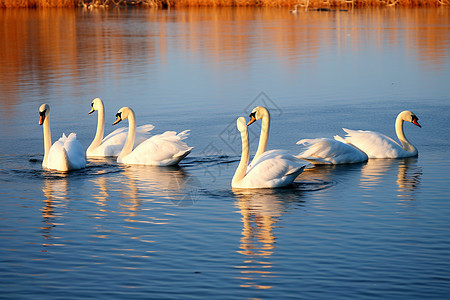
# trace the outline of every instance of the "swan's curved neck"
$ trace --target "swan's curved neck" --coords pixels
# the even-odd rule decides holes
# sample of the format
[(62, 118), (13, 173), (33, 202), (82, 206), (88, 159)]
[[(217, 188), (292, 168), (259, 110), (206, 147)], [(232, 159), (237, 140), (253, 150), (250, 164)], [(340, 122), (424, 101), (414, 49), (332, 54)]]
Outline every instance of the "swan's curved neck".
[(248, 132), (249, 131), (245, 130), (241, 132), (242, 146), (242, 152), (240, 162), (238, 166), (232, 179), (232, 184), (234, 187), (234, 185), (245, 177), (247, 171), (247, 167), (249, 160), (249, 147), (248, 136)]
[(42, 166), (46, 167), (47, 165), (48, 157), (51, 146), (51, 139), (50, 120), (50, 113), (48, 113), (45, 118), (43, 124), (44, 145), (44, 157), (43, 161)]
[(397, 136), (401, 143), (404, 150), (410, 152), (417, 153), (417, 149), (411, 144), (404, 134), (404, 130), (403, 127), (404, 121), (401, 115), (399, 115), (396, 120), (395, 125), (395, 129)]
[(104, 108), (102, 105), (98, 110), (98, 116), (97, 129), (95, 137), (88, 149), (93, 148), (99, 147), (101, 144), (103, 140), (104, 134), (105, 121), (104, 112)]
[(270, 115), (268, 111), (267, 110), (263, 110), (262, 115), (263, 113), (262, 121), (260, 137), (257, 152), (255, 153), (254, 160), (266, 151), (269, 136), (270, 126)]
[(134, 112), (131, 109), (128, 116), (129, 128), (127, 138), (123, 148), (121, 152), (118, 157), (118, 161), (121, 162), (122, 159), (133, 151), (133, 147), (135, 139), (136, 133), (136, 121)]

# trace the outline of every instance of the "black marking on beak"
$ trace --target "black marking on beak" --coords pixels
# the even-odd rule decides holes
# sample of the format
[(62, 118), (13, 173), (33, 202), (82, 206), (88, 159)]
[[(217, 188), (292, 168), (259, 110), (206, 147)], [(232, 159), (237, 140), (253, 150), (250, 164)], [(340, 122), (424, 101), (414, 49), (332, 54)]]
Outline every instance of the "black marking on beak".
[(122, 122), (122, 119), (121, 114), (123, 113), (119, 112), (116, 114), (116, 121), (111, 125), (114, 125), (120, 122), (121, 120)]
[(248, 126), (255, 122), (256, 120), (256, 112), (252, 112), (249, 116), (250, 119), (248, 123), (247, 122), (247, 126)]
[(92, 101), (91, 105), (91, 109), (88, 113), (88, 114), (92, 114), (95, 110), (93, 106), (94, 106), (94, 104)]
[(418, 122), (418, 117), (415, 115), (410, 116), (412, 117), (412, 121), (411, 122), (415, 125), (421, 128), (421, 126)]
[(39, 125), (42, 125), (45, 119), (46, 115), (46, 108), (44, 111), (40, 111), (39, 114), (40, 116), (39, 121)]

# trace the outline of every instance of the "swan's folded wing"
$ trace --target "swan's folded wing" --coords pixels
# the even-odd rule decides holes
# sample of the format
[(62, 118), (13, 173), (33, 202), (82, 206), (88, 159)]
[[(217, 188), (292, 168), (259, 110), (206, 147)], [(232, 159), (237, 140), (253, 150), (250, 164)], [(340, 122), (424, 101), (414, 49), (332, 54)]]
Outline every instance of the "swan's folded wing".
[[(103, 139), (102, 143), (109, 142), (107, 143), (114, 144), (118, 144), (122, 143), (123, 144), (125, 140), (128, 133), (128, 127), (120, 127), (115, 130), (109, 134)], [(154, 126), (150, 124), (145, 124), (147, 125), (143, 125), (136, 128), (137, 138), (140, 134), (141, 136), (143, 135), (148, 137), (147, 135), (150, 131), (154, 129)]]
[(113, 139), (115, 136), (120, 135), (120, 134), (125, 132), (125, 135), (128, 131), (128, 128), (126, 127), (120, 127), (118, 128), (109, 134), (105, 137), (103, 138), (102, 143), (104, 143), (106, 141)]
[(311, 162), (315, 164), (334, 164), (355, 163), (364, 161), (368, 159), (366, 154), (346, 143), (334, 139), (326, 138), (320, 138), (316, 139), (304, 139), (296, 143), (303, 146), (303, 151), (297, 156), (300, 158)]
[(303, 139), (297, 142), (298, 145), (301, 145), (302, 152), (297, 157), (304, 159), (309, 159), (313, 160), (317, 159), (329, 163), (333, 163), (325, 160), (326, 158), (331, 159), (337, 156), (339, 156), (342, 151), (342, 148), (337, 141), (325, 138), (318, 138), (316, 139)]
[[(85, 152), (83, 148), (77, 138), (75, 133), (70, 133), (68, 137), (64, 141), (64, 147), (66, 150), (69, 162), (70, 168), (73, 169), (80, 169), (85, 167), (86, 165)], [(63, 138), (59, 139), (62, 140)]]
[(65, 171), (84, 168), (86, 165), (85, 153), (81, 145), (77, 139), (75, 133), (72, 133), (67, 136), (64, 133), (61, 138), (53, 144), (49, 152), (48, 160), (46, 168), (62, 171)]
[(69, 169), (68, 158), (64, 142), (67, 138), (66, 139), (65, 134), (60, 140), (56, 141), (51, 147), (48, 154), (47, 162), (48, 163), (44, 166), (49, 169), (61, 171), (68, 171)]
[[(128, 127), (120, 127), (111, 133), (103, 139), (102, 144), (98, 147), (96, 151), (102, 156), (118, 156), (124, 145), (128, 134)], [(134, 148), (141, 143), (148, 139), (150, 131), (155, 127), (149, 124), (137, 127), (135, 140), (133, 148)]]
[(252, 186), (260, 186), (275, 187), (283, 185), (288, 180), (291, 182), (300, 174), (305, 166), (309, 165), (309, 163), (296, 158), (288, 153), (287, 151), (281, 150), (271, 150), (263, 153), (247, 171), (246, 177), (252, 184)]
[(135, 148), (132, 153), (126, 156), (123, 160), (124, 163), (145, 164), (162, 165), (169, 164), (174, 160), (176, 160), (185, 156), (193, 149), (181, 140), (185, 138), (184, 135), (178, 135), (173, 131), (168, 131), (161, 134), (153, 136)]
[(142, 125), (137, 127), (136, 130), (139, 133), (148, 133), (155, 128), (154, 127), (152, 124), (145, 124), (147, 125)]
[(345, 140), (348, 143), (353, 145), (359, 149), (367, 154), (369, 158), (393, 158), (398, 157), (398, 153), (402, 151), (403, 149), (398, 143), (391, 138), (383, 134), (376, 132), (372, 131), (354, 130), (343, 128), (346, 133)]

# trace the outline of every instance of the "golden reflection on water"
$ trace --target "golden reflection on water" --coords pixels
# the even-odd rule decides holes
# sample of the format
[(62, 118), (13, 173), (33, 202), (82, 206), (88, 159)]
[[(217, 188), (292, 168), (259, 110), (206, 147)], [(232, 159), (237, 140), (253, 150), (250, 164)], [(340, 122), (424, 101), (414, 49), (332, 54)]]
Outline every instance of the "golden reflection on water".
[(95, 176), (91, 180), (98, 188), (96, 193), (92, 195), (101, 212), (110, 212), (112, 195), (118, 193), (118, 202), (119, 214), (127, 217), (126, 221), (131, 222), (147, 222), (155, 224), (165, 224), (165, 219), (154, 218), (150, 221), (134, 218), (141, 216), (140, 212), (143, 205), (142, 201), (150, 202), (153, 205), (144, 207), (145, 210), (154, 209), (158, 209), (159, 205), (191, 206), (196, 199), (189, 199), (189, 191), (198, 188), (196, 177), (186, 173), (182, 167), (161, 167), (132, 165), (134, 166), (123, 166), (119, 176), (109, 178), (102, 176)]
[(240, 240), (239, 253), (245, 256), (242, 265), (236, 266), (239, 269), (242, 276), (237, 278), (243, 281), (241, 287), (264, 289), (269, 289), (273, 286), (269, 284), (265, 285), (255, 283), (261, 281), (264, 277), (269, 283), (271, 278), (277, 275), (271, 271), (273, 264), (271, 261), (271, 256), (276, 250), (275, 242), (276, 238), (273, 229), (286, 209), (285, 204), (296, 200), (295, 194), (289, 193), (285, 193), (275, 190), (268, 189), (259, 191), (253, 190), (233, 190), (234, 194), (237, 201), (236, 204), (242, 216), (242, 236)]
[[(119, 216), (125, 221), (120, 230), (106, 228), (101, 222), (95, 226), (98, 234), (92, 235), (94, 243), (109, 238), (112, 233), (119, 233), (132, 240), (137, 240), (144, 243), (155, 243), (154, 237), (151, 232), (143, 234), (139, 229), (144, 225), (168, 225), (168, 214), (163, 206), (172, 205), (179, 205), (181, 199), (192, 181), (192, 176), (187, 174), (181, 167), (166, 167), (140, 166), (136, 165), (130, 166), (122, 165), (120, 173), (115, 173), (113, 177), (105, 176), (94, 176), (91, 180), (94, 185), (92, 197), (98, 206), (99, 213), (94, 216), (98, 219)], [(136, 249), (120, 248), (112, 248), (117, 254), (133, 257), (147, 257), (147, 255), (135, 254)], [(150, 253), (155, 252), (150, 245), (144, 253)]]
[[(376, 189), (383, 189), (384, 185), (390, 182), (386, 183), (387, 178), (392, 178), (392, 180), (397, 186), (397, 197), (403, 200), (414, 200), (415, 192), (421, 180), (422, 171), (421, 167), (417, 165), (417, 158), (413, 157), (414, 158), (394, 159), (370, 159), (362, 168), (361, 173), (360, 186), (364, 189), (362, 190), (372, 191)], [(387, 174), (396, 174), (396, 179)]]
[(41, 210), (44, 226), (41, 227), (42, 235), (46, 241), (41, 245), (46, 246), (61, 246), (63, 245), (50, 242), (56, 238), (52, 234), (52, 228), (58, 225), (65, 225), (62, 223), (57, 221), (58, 218), (61, 218), (61, 213), (56, 210), (66, 207), (67, 196), (68, 190), (68, 183), (67, 178), (61, 178), (57, 179), (53, 178), (46, 178), (42, 187), (42, 191), (45, 198), (43, 201), (44, 205)]
[(398, 197), (407, 200), (414, 200), (415, 191), (418, 187), (421, 181), (422, 169), (417, 163), (417, 158), (407, 158), (399, 161), (398, 168), (398, 176), (396, 182), (398, 186)]
[[(227, 63), (244, 71), (252, 65), (255, 51), (265, 51), (271, 56), (278, 57), (281, 64), (288, 68), (298, 68), (298, 64), (306, 63), (313, 69), (320, 52), (340, 52), (347, 48), (357, 51), (366, 38), (368, 29), (378, 32), (376, 43), (381, 49), (386, 42), (404, 47), (408, 53), (413, 53), (428, 66), (439, 69), (446, 63), (450, 49), (450, 11), (446, 9), (376, 9), (329, 13), (311, 12), (302, 12), (294, 16), (283, 9), (253, 8), (185, 8), (174, 10), (113, 10), (85, 12), (74, 9), (0, 9), (0, 45), (0, 90), (8, 96), (0, 98), (6, 107), (14, 103), (9, 103), (14, 96), (18, 96), (19, 86), (29, 82), (41, 90), (46, 90), (52, 82), (61, 82), (71, 86), (78, 86), (81, 80), (101, 79), (108, 72), (119, 74), (141, 66), (144, 59), (150, 66), (155, 60), (164, 65), (171, 49), (186, 49), (187, 58), (197, 61), (207, 61), (209, 69)], [(121, 22), (127, 17), (136, 18), (137, 23)]]

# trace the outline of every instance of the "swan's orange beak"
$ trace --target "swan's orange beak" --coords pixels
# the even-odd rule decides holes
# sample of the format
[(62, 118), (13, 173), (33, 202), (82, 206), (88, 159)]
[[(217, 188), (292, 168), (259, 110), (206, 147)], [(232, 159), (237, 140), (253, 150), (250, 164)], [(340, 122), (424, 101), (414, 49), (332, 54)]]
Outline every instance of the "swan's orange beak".
[(417, 119), (413, 119), (415, 120), (412, 120), (412, 123), (417, 126), (421, 128), (421, 125), (419, 124)]
[(255, 122), (256, 120), (256, 119), (252, 114), (250, 117), (250, 121), (247, 123), (247, 127), (248, 126)]
[(92, 114), (95, 110), (93, 107), (88, 113), (88, 114)]
[(120, 116), (117, 116), (115, 122), (111, 125), (114, 125), (120, 122), (121, 120), (122, 122), (122, 120)]
[(39, 125), (42, 125), (45, 119), (45, 115), (40, 115), (39, 121)]

